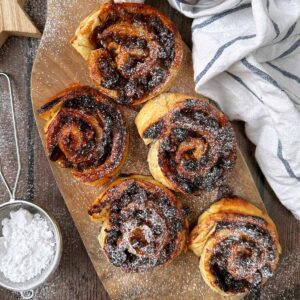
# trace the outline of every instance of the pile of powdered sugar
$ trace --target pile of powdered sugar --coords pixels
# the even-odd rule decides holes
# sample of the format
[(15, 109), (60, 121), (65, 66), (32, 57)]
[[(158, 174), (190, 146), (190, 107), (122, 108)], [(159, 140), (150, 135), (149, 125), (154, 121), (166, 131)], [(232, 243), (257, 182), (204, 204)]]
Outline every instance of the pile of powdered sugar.
[(21, 208), (17, 211), (12, 211), (9, 218), (2, 219), (2, 235), (0, 238), (0, 270), (5, 276), (7, 278), (13, 282), (20, 283), (29, 280), (38, 275), (49, 265), (55, 254), (55, 244), (54, 235), (45, 219), (38, 214), (32, 214), (26, 210)]

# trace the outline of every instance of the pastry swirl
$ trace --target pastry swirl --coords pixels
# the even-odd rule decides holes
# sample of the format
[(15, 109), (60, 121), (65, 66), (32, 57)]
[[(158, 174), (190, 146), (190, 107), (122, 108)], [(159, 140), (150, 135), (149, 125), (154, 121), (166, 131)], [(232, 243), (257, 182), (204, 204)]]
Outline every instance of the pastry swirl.
[(185, 246), (188, 225), (185, 213), (181, 206), (181, 204), (171, 192), (150, 177), (146, 176), (133, 175), (128, 177), (120, 178), (113, 182), (94, 202), (89, 212), (93, 221), (100, 221), (102, 226), (98, 239), (102, 250), (110, 263), (128, 272), (143, 272), (160, 265), (166, 264), (178, 256)]
[(116, 3), (110, 1), (102, 5), (99, 9), (82, 21), (71, 42), (75, 48), (88, 62), (90, 77), (99, 89), (105, 94), (114, 99), (119, 103), (127, 105), (136, 105), (146, 101), (165, 90), (176, 76), (182, 60), (183, 54), (182, 42), (180, 36), (173, 23), (165, 16), (157, 10), (147, 5), (134, 3)]
[(236, 158), (236, 143), (235, 134), (232, 126), (225, 115), (211, 103), (207, 98), (201, 97), (197, 98), (179, 94), (165, 93), (149, 101), (144, 106), (138, 114), (135, 121), (140, 135), (146, 144), (151, 144), (148, 156), (148, 160), (150, 171), (153, 177), (174, 191), (179, 191), (185, 193), (193, 193), (201, 190), (210, 191), (222, 184), (228, 172), (233, 168)]
[(198, 224), (192, 231), (189, 238), (189, 247), (197, 256), (201, 256), (199, 265), (202, 276), (206, 283), (215, 291), (224, 296), (237, 295), (243, 295), (251, 290), (264, 283), (273, 275), (281, 252), (281, 247), (279, 243), (278, 234), (275, 225), (268, 215), (263, 212), (247, 201), (239, 198), (224, 198), (214, 204), (199, 217)]
[(99, 185), (104, 183), (117, 173), (126, 159), (128, 144), (128, 134), (125, 122), (120, 112), (114, 104), (106, 96), (102, 95), (99, 91), (87, 86), (75, 86), (65, 90), (53, 97), (44, 105), (39, 110), (40, 116), (48, 121), (45, 128), (46, 142), (46, 146), (50, 160), (58, 162), (61, 167), (70, 168), (73, 176), (77, 179), (91, 185)]

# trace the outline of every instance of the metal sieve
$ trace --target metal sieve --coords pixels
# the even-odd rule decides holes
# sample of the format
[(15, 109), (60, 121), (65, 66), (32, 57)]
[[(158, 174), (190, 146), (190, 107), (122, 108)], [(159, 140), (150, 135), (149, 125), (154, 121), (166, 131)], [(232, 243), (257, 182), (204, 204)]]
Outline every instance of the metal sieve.
[[(0, 167), (0, 176), (5, 186), (10, 197), (9, 201), (0, 205), (0, 223), (5, 218), (9, 217), (11, 211), (15, 211), (21, 208), (25, 209), (34, 214), (38, 213), (41, 217), (47, 221), (49, 228), (53, 233), (55, 244), (55, 254), (49, 265), (37, 276), (23, 283), (15, 283), (6, 278), (0, 270), (0, 286), (13, 291), (20, 292), (23, 299), (31, 299), (34, 294), (33, 289), (44, 283), (54, 272), (58, 266), (60, 261), (62, 250), (62, 236), (58, 226), (54, 219), (44, 210), (38, 206), (27, 201), (14, 199), (21, 170), (21, 165), (18, 139), (14, 108), (12, 88), (10, 79), (8, 75), (0, 72), (0, 76), (5, 77), (7, 81), (10, 100), (12, 118), (17, 160), (17, 173), (13, 188), (11, 189), (2, 171), (1, 164)], [(2, 226), (0, 226), (0, 236), (2, 236)]]

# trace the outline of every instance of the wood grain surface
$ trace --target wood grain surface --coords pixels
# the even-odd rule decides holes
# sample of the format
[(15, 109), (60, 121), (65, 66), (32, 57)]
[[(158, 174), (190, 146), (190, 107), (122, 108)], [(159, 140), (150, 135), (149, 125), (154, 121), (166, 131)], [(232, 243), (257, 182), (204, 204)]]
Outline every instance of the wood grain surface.
[[(22, 179), (19, 188), (19, 195), (27, 200), (31, 200), (45, 207), (54, 214), (61, 226), (64, 235), (65, 247), (62, 262), (52, 281), (40, 288), (37, 292), (36, 299), (106, 299), (107, 295), (99, 282), (83, 248), (77, 233), (55, 184), (49, 168), (33, 121), (33, 117), (30, 105), (29, 90), (29, 80), (33, 57), (35, 56), (37, 44), (34, 40), (19, 38), (10, 38), (1, 50), (0, 55), (0, 67), (2, 71), (6, 71), (12, 75), (16, 98), (17, 115), (19, 122), (19, 134), (21, 138), (21, 150), (23, 165)], [(278, 227), (284, 251), (281, 265), (276, 275), (260, 292), (249, 297), (265, 299), (299, 299), (299, 244), (296, 236), (300, 226), (291, 215), (280, 204), (269, 188), (258, 169), (253, 156), (254, 148), (244, 137), (242, 124), (236, 125), (240, 145), (247, 158), (249, 166), (270, 214)], [(12, 136), (9, 132), (10, 119), (7, 113), (9, 109), (5, 94), (1, 93), (0, 114), (1, 120), (1, 137), (0, 150), (4, 169), (12, 180), (14, 173), (14, 161)], [(171, 17), (181, 32), (184, 40), (190, 45), (190, 21), (171, 9), (165, 1), (148, 1)], [(26, 8), (28, 13), (42, 30), (45, 19), (45, 6), (44, 1), (29, 1)], [(0, 299), (17, 299), (16, 295), (0, 289)], [(5, 201), (4, 190), (1, 186), (0, 191), (3, 196), (0, 201)], [(1, 81), (1, 92), (5, 86)]]
[(41, 35), (37, 28), (33, 24), (29, 18), (24, 11), (22, 7), (25, 1), (23, 0), (1, 0), (0, 3), (0, 48), (10, 34), (11, 35), (27, 36), (39, 38)]

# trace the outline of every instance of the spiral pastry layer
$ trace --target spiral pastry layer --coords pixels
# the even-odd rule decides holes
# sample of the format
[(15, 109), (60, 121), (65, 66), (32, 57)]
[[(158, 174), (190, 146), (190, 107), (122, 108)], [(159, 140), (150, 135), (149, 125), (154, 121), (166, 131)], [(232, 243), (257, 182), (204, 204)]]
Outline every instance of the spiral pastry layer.
[(203, 97), (197, 98), (179, 94), (165, 93), (149, 101), (144, 106), (138, 114), (135, 121), (139, 133), (146, 144), (151, 144), (148, 156), (148, 160), (150, 171), (153, 177), (171, 189), (185, 193), (193, 193), (201, 190), (210, 191), (222, 184), (228, 172), (233, 168), (236, 158), (236, 143), (235, 134), (232, 126), (225, 115), (211, 103), (208, 99)]
[(147, 5), (134, 3), (116, 3), (109, 1), (82, 21), (71, 42), (75, 49), (88, 61), (90, 76), (93, 81), (101, 91), (121, 104), (130, 105), (136, 105), (146, 101), (167, 89), (177, 73), (182, 62), (183, 50), (181, 38), (173, 23), (165, 16), (157, 10)]
[(61, 167), (70, 168), (73, 176), (77, 179), (85, 183), (95, 185), (103, 184), (118, 172), (126, 158), (128, 146), (128, 134), (125, 122), (120, 112), (115, 105), (106, 96), (102, 95), (99, 91), (87, 86), (75, 86), (65, 90), (53, 97), (44, 105), (39, 110), (40, 116), (48, 121), (45, 127), (46, 145), (50, 160), (58, 162)]
[(110, 263), (128, 272), (143, 272), (158, 266), (163, 265), (171, 261), (178, 256), (185, 246), (188, 225), (185, 213), (181, 206), (181, 204), (171, 192), (150, 177), (146, 176), (133, 175), (128, 177), (120, 178), (113, 182), (94, 202), (89, 211), (92, 219), (101, 222), (102, 226), (98, 239), (102, 250)]
[(268, 215), (263, 212), (247, 201), (239, 198), (224, 198), (214, 204), (205, 212), (199, 217), (198, 224), (192, 231), (189, 238), (189, 247), (197, 256), (201, 256), (199, 265), (202, 276), (206, 283), (215, 291), (224, 296), (239, 295), (243, 295), (267, 281), (273, 274), (277, 265), (281, 251), (281, 247), (279, 243), (278, 234), (275, 225)]

